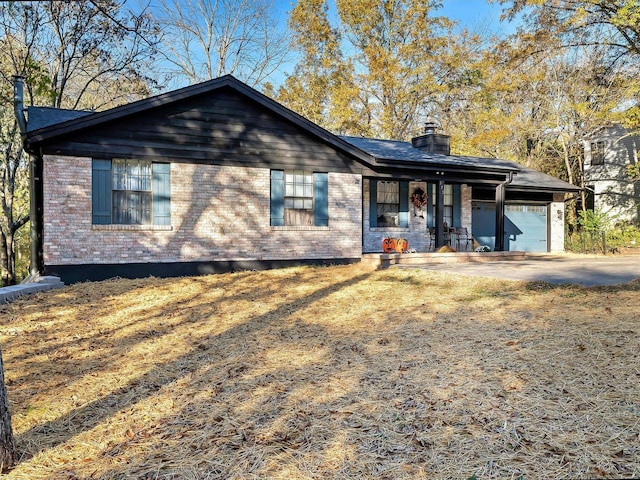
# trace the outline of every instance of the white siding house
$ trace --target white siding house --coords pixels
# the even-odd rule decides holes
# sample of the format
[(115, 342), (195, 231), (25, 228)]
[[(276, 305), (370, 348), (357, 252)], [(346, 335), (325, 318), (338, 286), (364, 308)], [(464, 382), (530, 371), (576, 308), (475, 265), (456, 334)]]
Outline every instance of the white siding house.
[(614, 221), (628, 221), (637, 223), (640, 219), (640, 182), (633, 182), (627, 172), (627, 166), (637, 164), (640, 147), (640, 136), (625, 128), (615, 125), (600, 128), (595, 132), (584, 139), (584, 165), (585, 185), (589, 194), (593, 200), (593, 204), (587, 206), (603, 212), (610, 216)]

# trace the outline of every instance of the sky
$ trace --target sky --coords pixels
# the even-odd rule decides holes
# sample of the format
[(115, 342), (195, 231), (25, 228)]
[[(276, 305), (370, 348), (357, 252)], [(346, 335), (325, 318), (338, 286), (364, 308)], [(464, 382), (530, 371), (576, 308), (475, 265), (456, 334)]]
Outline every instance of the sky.
[[(500, 24), (499, 18), (503, 7), (496, 3), (490, 3), (486, 0), (440, 0), (442, 4), (442, 8), (437, 11), (437, 15), (445, 16), (457, 22), (460, 28), (468, 28), (472, 30), (477, 27), (488, 26), (492, 32), (505, 34), (512, 33), (512, 29), (510, 25)], [(287, 12), (291, 10), (296, 1), (294, 0), (275, 0), (275, 4), (282, 21), (286, 23)], [(333, 0), (329, 0), (332, 5)]]
[(486, 0), (442, 0), (443, 8), (439, 10), (440, 14), (458, 22), (460, 27), (468, 27), (470, 30), (477, 26), (488, 25), (496, 32), (504, 31), (505, 27), (500, 24), (499, 18), (503, 8), (501, 5), (494, 3), (489, 4)]

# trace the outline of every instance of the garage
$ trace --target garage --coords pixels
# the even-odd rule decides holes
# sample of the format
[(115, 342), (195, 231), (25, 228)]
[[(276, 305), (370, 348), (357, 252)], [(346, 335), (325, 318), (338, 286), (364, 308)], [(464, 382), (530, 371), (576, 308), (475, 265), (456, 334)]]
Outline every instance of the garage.
[[(504, 249), (508, 251), (548, 252), (548, 237), (547, 206), (543, 204), (507, 203), (505, 207), (505, 226)], [(474, 238), (482, 245), (486, 245), (493, 251), (495, 247), (495, 203), (474, 201), (472, 208), (472, 229)]]

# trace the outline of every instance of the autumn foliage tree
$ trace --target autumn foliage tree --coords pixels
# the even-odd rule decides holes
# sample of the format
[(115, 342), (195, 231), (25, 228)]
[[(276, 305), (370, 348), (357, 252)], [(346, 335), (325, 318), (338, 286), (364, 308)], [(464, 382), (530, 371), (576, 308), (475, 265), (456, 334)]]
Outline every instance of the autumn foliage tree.
[(353, 64), (350, 60), (343, 57), (341, 46), (342, 36), (339, 30), (331, 25), (328, 15), (328, 6), (325, 0), (299, 0), (291, 12), (288, 21), (289, 27), (292, 32), (292, 47), (299, 52), (301, 56), (292, 73), (275, 94), (276, 99), (312, 121), (338, 134), (367, 134), (368, 129), (365, 111), (366, 100), (362, 99), (361, 92), (355, 83)]
[[(576, 49), (597, 49), (601, 55), (601, 62), (599, 72), (603, 75), (623, 71), (630, 75), (637, 75), (640, 64), (640, 4), (635, 0), (556, 0), (552, 2), (541, 2), (537, 0), (498, 0), (505, 8), (504, 18), (509, 19), (521, 18), (521, 22), (518, 34), (523, 43), (527, 45), (527, 50), (541, 52), (552, 42), (557, 50), (568, 51)], [(623, 119), (629, 126), (640, 127), (640, 108), (635, 104), (627, 108)], [(633, 95), (637, 98), (640, 88), (637, 82), (633, 82)]]
[(294, 33), (294, 46), (301, 54), (301, 59), (279, 93), (279, 99), (298, 112), (308, 114), (319, 123), (342, 133), (360, 134), (391, 139), (405, 139), (417, 130), (425, 119), (425, 97), (439, 87), (441, 72), (439, 59), (446, 49), (451, 22), (434, 14), (438, 7), (437, 2), (414, 0), (340, 0), (336, 1), (337, 17), (330, 23), (327, 4), (324, 0), (300, 0), (290, 13), (289, 23)]

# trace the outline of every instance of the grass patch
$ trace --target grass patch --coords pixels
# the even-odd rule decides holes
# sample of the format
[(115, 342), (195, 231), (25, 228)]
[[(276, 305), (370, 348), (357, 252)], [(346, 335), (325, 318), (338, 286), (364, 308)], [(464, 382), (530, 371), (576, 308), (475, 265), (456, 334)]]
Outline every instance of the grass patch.
[(359, 265), (318, 268), (300, 268), (175, 279), (118, 280), (81, 284), (22, 298), (0, 308), (2, 343), (15, 435), (22, 458), (8, 479), (81, 478), (201, 479), (205, 478), (396, 479), (433, 478), (628, 478), (640, 475), (640, 366), (639, 287), (600, 288), (562, 287), (455, 276), (415, 270), (372, 271)]

